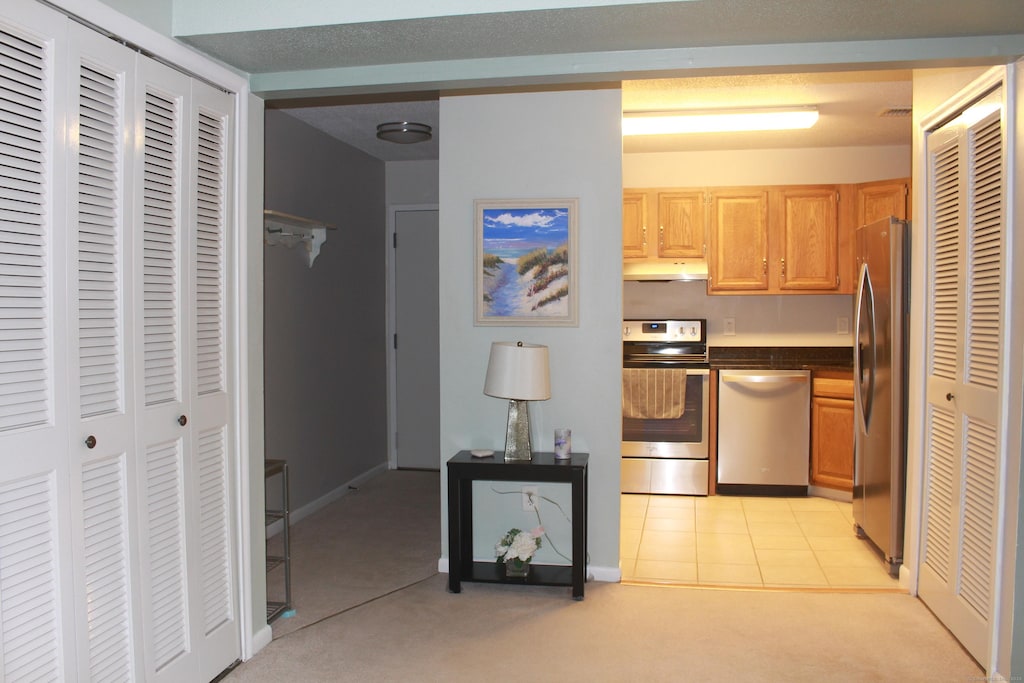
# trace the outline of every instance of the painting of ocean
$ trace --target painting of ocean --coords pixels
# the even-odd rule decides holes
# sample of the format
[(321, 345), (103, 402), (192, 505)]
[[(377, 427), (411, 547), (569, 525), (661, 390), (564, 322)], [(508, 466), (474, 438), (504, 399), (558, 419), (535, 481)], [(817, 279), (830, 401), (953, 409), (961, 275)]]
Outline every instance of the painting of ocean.
[(484, 317), (565, 318), (569, 313), (571, 264), (569, 250), (571, 240), (569, 207), (534, 208), (520, 207), (483, 208), (479, 219), (481, 223), (482, 311)]

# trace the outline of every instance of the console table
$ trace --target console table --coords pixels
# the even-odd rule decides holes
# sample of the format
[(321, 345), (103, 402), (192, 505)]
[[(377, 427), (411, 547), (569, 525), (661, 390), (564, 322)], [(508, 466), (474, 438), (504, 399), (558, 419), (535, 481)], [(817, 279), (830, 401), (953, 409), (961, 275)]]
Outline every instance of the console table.
[[(573, 453), (569, 459), (557, 460), (551, 452), (534, 452), (530, 461), (505, 461), (502, 451), (483, 458), (474, 457), (469, 451), (461, 451), (447, 461), (448, 483), (448, 512), (449, 592), (460, 593), (462, 581), (571, 586), (573, 599), (582, 600), (584, 595), (587, 523), (588, 453)], [(505, 577), (503, 564), (495, 562), (473, 562), (473, 502), (472, 485), (474, 481), (514, 481), (568, 483), (571, 487), (572, 566), (533, 565), (526, 579), (510, 579)]]

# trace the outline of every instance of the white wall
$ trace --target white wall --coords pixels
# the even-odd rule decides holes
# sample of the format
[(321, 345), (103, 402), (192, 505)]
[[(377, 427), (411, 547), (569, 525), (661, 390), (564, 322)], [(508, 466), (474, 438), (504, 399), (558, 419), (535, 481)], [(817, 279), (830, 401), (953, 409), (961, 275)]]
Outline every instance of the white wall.
[[(439, 105), (444, 129), (459, 132), (440, 139), (440, 243), (441, 451), (443, 461), (462, 448), (503, 449), (508, 402), (483, 396), (482, 388), (491, 341), (521, 340), (550, 346), (552, 398), (530, 404), (535, 449), (552, 450), (554, 426), (569, 426), (573, 431), (573, 450), (590, 452), (589, 549), (592, 569), (599, 578), (618, 579), (619, 495), (621, 261), (621, 145), (619, 135), (621, 99), (619, 90), (580, 91), (447, 97)], [(474, 198), (579, 198), (579, 327), (474, 327)], [(494, 512), (512, 497), (492, 495), (479, 498), (473, 517), (490, 547), (509, 526), (527, 523)], [(564, 548), (571, 547), (568, 534), (555, 539)], [(447, 519), (446, 495), (442, 495), (442, 521)], [(447, 557), (447, 534), (442, 530), (443, 555)], [(477, 556), (487, 556), (491, 547), (476, 548)]]

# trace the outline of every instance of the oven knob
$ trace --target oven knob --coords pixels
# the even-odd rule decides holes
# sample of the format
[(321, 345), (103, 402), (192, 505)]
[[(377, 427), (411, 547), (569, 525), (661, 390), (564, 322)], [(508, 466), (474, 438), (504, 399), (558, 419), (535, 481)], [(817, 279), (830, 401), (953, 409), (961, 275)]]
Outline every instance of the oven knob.
[(631, 328), (627, 326), (628, 327), (624, 327), (624, 336), (629, 336), (631, 333)]

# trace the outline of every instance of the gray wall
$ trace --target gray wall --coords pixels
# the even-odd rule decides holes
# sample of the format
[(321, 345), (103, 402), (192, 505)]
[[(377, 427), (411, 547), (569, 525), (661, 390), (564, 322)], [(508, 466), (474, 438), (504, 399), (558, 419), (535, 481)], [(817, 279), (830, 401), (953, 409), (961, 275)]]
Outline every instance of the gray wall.
[(293, 510), (325, 496), (373, 468), (386, 464), (386, 389), (384, 211), (385, 164), (314, 129), (278, 110), (266, 111), (265, 162), (265, 207), (334, 224), (312, 268), (308, 267), (299, 246), (292, 250), (282, 246), (265, 247), (265, 417), (266, 457), (288, 459)]

